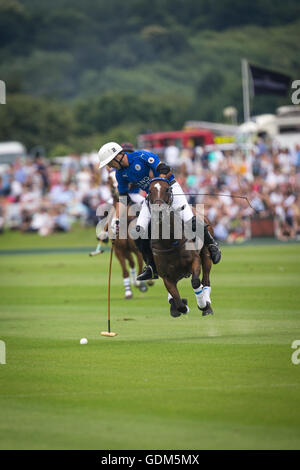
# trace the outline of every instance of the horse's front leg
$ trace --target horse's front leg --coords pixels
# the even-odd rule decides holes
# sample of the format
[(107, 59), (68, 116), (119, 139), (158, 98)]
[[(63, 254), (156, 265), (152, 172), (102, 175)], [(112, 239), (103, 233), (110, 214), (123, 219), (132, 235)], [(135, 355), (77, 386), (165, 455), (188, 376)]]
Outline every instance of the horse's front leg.
[(199, 255), (197, 254), (194, 258), (192, 264), (192, 278), (191, 283), (193, 288), (197, 303), (198, 309), (203, 310), (206, 306), (206, 302), (204, 298), (204, 294), (203, 287), (200, 281), (201, 265), (201, 260)]
[(212, 314), (213, 312), (212, 308), (211, 307), (211, 303), (210, 292), (211, 294), (210, 279), (209, 274), (210, 274), (212, 263), (210, 255), (207, 248), (203, 247), (201, 251), (201, 259), (203, 275), (202, 279), (203, 289), (203, 296), (205, 303), (205, 307), (203, 311), (203, 315)]
[[(205, 246), (204, 245), (200, 253), (201, 259), (202, 269), (203, 275), (202, 279), (202, 283), (204, 287), (209, 287), (209, 292), (210, 290), (210, 279), (209, 275), (211, 270), (212, 265), (212, 261), (207, 247)], [(214, 233), (213, 228), (210, 224), (208, 219), (205, 217), (204, 219), (206, 224), (208, 225), (208, 230), (211, 235), (214, 236)]]
[[(206, 309), (209, 309), (208, 313), (213, 313), (213, 312), (210, 306), (211, 304), (210, 293), (211, 295), (210, 274), (211, 269), (212, 265), (212, 262), (210, 254), (207, 248), (207, 247), (204, 246), (201, 251), (200, 253), (202, 266), (202, 270), (203, 274), (202, 281), (204, 293), (204, 296), (206, 301), (206, 305), (207, 305)], [(211, 235), (214, 236), (214, 230), (206, 216), (204, 219), (206, 224), (208, 225), (208, 229)]]
[(189, 312), (189, 309), (187, 305), (187, 300), (185, 299), (181, 299), (180, 296), (176, 283), (175, 283), (171, 281), (166, 278), (163, 278), (163, 279), (165, 286), (169, 293), (168, 298), (171, 307), (170, 308), (170, 313), (173, 317), (177, 317), (181, 315), (182, 313), (184, 314)]

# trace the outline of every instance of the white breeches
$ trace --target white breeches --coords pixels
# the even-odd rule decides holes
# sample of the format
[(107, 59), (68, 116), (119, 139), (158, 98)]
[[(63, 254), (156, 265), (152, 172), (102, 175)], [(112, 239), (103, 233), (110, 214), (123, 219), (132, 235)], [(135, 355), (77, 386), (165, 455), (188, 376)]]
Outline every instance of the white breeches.
[[(189, 205), (185, 195), (180, 185), (176, 182), (171, 186), (173, 194), (173, 201), (172, 206), (174, 209), (178, 209), (184, 206), (183, 210), (179, 212), (181, 217), (184, 222), (188, 222), (193, 216), (193, 213), (191, 208)], [(147, 229), (151, 219), (151, 215), (147, 204), (144, 199), (140, 213), (137, 220), (137, 225), (140, 225), (144, 230)]]
[(129, 193), (129, 196), (133, 203), (138, 204), (142, 204), (145, 199), (141, 194), (137, 193)]

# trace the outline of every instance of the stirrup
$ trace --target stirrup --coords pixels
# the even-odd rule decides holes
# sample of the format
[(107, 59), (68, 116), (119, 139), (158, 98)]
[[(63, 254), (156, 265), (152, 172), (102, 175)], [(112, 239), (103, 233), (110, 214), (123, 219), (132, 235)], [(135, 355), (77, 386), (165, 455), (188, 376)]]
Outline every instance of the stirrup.
[(151, 265), (146, 265), (148, 266), (145, 266), (143, 273), (136, 277), (137, 281), (149, 280), (158, 278), (158, 276), (156, 272)]
[(149, 266), (152, 272), (152, 279), (158, 279), (158, 276), (155, 265), (153, 267), (150, 263)]

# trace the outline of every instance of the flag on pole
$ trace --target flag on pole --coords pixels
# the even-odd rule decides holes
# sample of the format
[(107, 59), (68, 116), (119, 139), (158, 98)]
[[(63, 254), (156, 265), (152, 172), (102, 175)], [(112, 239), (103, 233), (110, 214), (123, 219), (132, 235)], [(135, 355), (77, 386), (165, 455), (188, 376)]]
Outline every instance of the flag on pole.
[(263, 94), (274, 95), (286, 96), (290, 91), (291, 87), (292, 78), (287, 75), (260, 67), (249, 64), (249, 68), (251, 75), (252, 95), (259, 95)]

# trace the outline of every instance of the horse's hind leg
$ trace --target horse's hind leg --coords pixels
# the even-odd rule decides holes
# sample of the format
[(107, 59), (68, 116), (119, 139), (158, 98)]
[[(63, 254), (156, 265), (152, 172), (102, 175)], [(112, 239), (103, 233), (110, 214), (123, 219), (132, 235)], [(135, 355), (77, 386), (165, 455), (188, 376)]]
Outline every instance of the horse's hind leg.
[(145, 281), (139, 281), (136, 279), (137, 277), (136, 269), (134, 260), (133, 253), (136, 255), (138, 264), (138, 275), (142, 273), (143, 261), (142, 255), (135, 248), (135, 244), (134, 247), (128, 254), (128, 258), (130, 266), (130, 273), (131, 283), (136, 287), (138, 287), (141, 292), (146, 292), (148, 289)]
[(191, 283), (193, 288), (197, 303), (198, 308), (201, 310), (205, 308), (206, 304), (204, 300), (203, 287), (200, 281), (201, 265), (201, 260), (199, 255), (196, 255), (192, 263), (192, 278)]
[(210, 279), (209, 275), (211, 270), (212, 264), (211, 258), (207, 248), (203, 247), (200, 253), (201, 258), (202, 270), (203, 275), (202, 276), (202, 282), (203, 286), (210, 286)]
[[(135, 278), (135, 286), (138, 287), (141, 292), (146, 292), (148, 289), (146, 282), (147, 281), (137, 281)], [(138, 264), (138, 274), (142, 274), (143, 260), (141, 253), (137, 251), (136, 253)]]
[[(212, 261), (208, 249), (204, 245), (200, 253), (202, 268), (203, 275), (202, 279), (202, 283), (204, 287), (210, 287), (210, 279), (209, 275), (211, 270), (212, 265)], [(214, 233), (213, 228), (210, 224), (208, 219), (205, 217), (204, 219), (206, 224), (208, 225), (208, 230), (213, 237)]]
[[(148, 289), (145, 281), (139, 281), (135, 278), (142, 273), (143, 263), (143, 259), (142, 255), (139, 250), (138, 251), (136, 247), (134, 241), (130, 239), (129, 247), (130, 253), (129, 251), (130, 260), (129, 258), (130, 269), (130, 273), (131, 283), (136, 287), (138, 287), (141, 292), (146, 292)], [(135, 263), (133, 255), (134, 253), (137, 259), (138, 269), (138, 273), (136, 271)]]
[(213, 314), (213, 311), (211, 307), (211, 301), (210, 294), (211, 290), (210, 283), (210, 277), (209, 277), (212, 265), (212, 261), (211, 260), (210, 255), (206, 247), (203, 247), (201, 251), (201, 259), (203, 275), (202, 279), (203, 291), (203, 297), (205, 304), (205, 306), (203, 310), (203, 316), (207, 315), (208, 314)]
[(130, 275), (131, 285), (132, 283), (135, 287), (137, 284), (137, 283), (136, 279), (137, 275), (136, 271), (134, 258), (131, 249), (130, 245), (127, 249), (127, 255), (126, 253), (127, 258), (130, 268)]
[(125, 290), (125, 298), (128, 299), (132, 298), (133, 295), (131, 290), (129, 273), (127, 269), (126, 264), (125, 258), (122, 252), (116, 249), (115, 248), (115, 253), (120, 263), (122, 271), (123, 277), (123, 282)]
[(143, 258), (141, 253), (137, 250), (136, 249), (136, 253), (138, 264), (138, 274), (141, 274), (142, 273), (143, 265)]
[(172, 282), (165, 278), (163, 278), (163, 279), (165, 286), (169, 293), (168, 298), (168, 300), (170, 304), (170, 312), (171, 316), (176, 317), (189, 312), (189, 309), (187, 305), (187, 300), (185, 299), (181, 299), (176, 284)]

